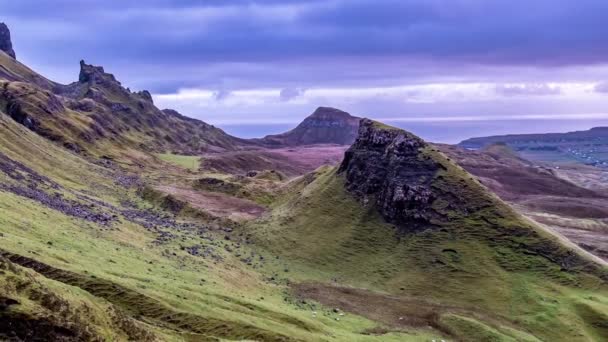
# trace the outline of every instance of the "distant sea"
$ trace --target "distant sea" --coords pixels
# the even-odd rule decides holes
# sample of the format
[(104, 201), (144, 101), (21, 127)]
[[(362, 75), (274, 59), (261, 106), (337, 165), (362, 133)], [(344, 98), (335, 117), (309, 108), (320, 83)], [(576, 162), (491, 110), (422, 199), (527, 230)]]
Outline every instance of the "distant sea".
[[(600, 126), (608, 126), (608, 118), (606, 119), (583, 119), (579, 120), (565, 119), (504, 120), (446, 121), (425, 121), (408, 122), (384, 120), (385, 123), (405, 129), (431, 142), (454, 144), (469, 138), (494, 135), (515, 134), (565, 132), (588, 129)], [(267, 135), (285, 132), (295, 127), (296, 123), (291, 124), (279, 123), (281, 124), (263, 123), (258, 124), (246, 123), (241, 124), (235, 123), (215, 125), (232, 135), (244, 138), (258, 138)]]

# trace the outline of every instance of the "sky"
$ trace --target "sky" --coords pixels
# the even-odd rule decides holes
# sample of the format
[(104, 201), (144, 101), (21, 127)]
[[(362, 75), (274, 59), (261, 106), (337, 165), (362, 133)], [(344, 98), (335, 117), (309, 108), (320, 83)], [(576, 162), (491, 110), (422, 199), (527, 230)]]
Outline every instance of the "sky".
[(221, 125), (252, 124), (291, 124), (299, 121), (319, 106), (337, 107), (357, 115), (399, 122), (444, 122), (515, 121), (514, 130), (529, 129), (532, 121), (541, 131), (544, 120), (583, 122), (589, 125), (607, 123), (608, 116), (608, 1), (601, 0), (201, 0), (0, 0), (0, 19), (10, 27), (18, 59), (49, 78), (66, 84), (77, 79), (80, 58), (104, 68), (132, 90), (150, 90), (158, 107), (176, 109), (186, 115)]

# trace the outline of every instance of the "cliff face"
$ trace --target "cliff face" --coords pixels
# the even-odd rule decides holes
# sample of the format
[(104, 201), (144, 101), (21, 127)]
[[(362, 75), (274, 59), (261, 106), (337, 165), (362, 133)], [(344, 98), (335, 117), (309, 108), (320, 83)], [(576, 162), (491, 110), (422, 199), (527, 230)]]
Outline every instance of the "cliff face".
[(10, 31), (5, 23), (0, 23), (0, 50), (3, 51), (14, 59), (16, 59), (16, 55), (14, 50), (13, 50), (11, 37), (10, 32)]
[(345, 176), (347, 189), (364, 203), (373, 203), (386, 221), (395, 224), (404, 232), (413, 232), (438, 227), (457, 217), (461, 217), (490, 203), (489, 198), (478, 184), (471, 185), (472, 180), (466, 177), (464, 172), (432, 147), (416, 136), (403, 130), (383, 125), (367, 119), (362, 119), (360, 125), (358, 136), (356, 140), (346, 153), (338, 172)]
[(321, 144), (329, 144), (350, 145), (356, 138), (360, 118), (352, 116), (348, 113), (334, 108), (324, 107), (319, 107), (316, 111), (291, 131), (277, 135), (271, 135), (261, 139), (265, 144), (276, 146), (291, 146)]
[(440, 166), (431, 160), (419, 158), (420, 150), (426, 146), (423, 140), (402, 130), (381, 127), (379, 123), (366, 119), (362, 119), (360, 125), (358, 137), (346, 154), (338, 172), (345, 174), (347, 190), (366, 203), (373, 201), (377, 208), (387, 221), (405, 227), (409, 230), (419, 230), (432, 225), (434, 220), (439, 218), (432, 208), (432, 204), (436, 197), (431, 188), (431, 182), (436, 172)]

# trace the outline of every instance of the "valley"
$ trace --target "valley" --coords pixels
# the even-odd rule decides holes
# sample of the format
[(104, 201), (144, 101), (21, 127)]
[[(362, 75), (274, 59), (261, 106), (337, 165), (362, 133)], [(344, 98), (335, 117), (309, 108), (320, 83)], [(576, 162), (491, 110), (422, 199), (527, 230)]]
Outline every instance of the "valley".
[(528, 160), (509, 144), (490, 144), (474, 151), (455, 146), (431, 144), (406, 131), (328, 107), (320, 107), (292, 131), (259, 139), (242, 139), (173, 110), (157, 108), (148, 90), (133, 92), (100, 67), (81, 62), (78, 80), (65, 86), (46, 79), (17, 60), (11, 44), (0, 55), (0, 339), (11, 341), (582, 341), (601, 341), (608, 338), (608, 199), (600, 187), (608, 187), (603, 169), (579, 164), (560, 167)]

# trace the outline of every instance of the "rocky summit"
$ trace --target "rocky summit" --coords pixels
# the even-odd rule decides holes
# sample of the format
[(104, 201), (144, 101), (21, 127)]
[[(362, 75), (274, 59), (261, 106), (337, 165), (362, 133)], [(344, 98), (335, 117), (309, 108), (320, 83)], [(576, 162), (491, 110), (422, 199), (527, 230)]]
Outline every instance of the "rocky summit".
[(0, 23), (0, 50), (4, 52), (10, 56), (14, 59), (16, 59), (16, 55), (14, 50), (13, 50), (11, 38), (10, 31), (6, 24), (4, 23)]
[(408, 132), (367, 119), (363, 119), (360, 124), (358, 136), (353, 145), (347, 150), (339, 171), (345, 175), (347, 189), (365, 203), (373, 202), (384, 218), (389, 222), (399, 225), (409, 231), (415, 231), (434, 226), (448, 217), (437, 209), (433, 204), (443, 196), (433, 186), (438, 170), (446, 170), (446, 166), (426, 152), (431, 152), (431, 147), (418, 137)]
[(297, 127), (290, 131), (282, 134), (267, 136), (261, 140), (266, 144), (276, 146), (293, 146), (317, 144), (327, 144), (350, 145), (356, 138), (360, 118), (353, 116), (348, 113), (335, 108), (325, 107), (319, 107), (301, 123)]

